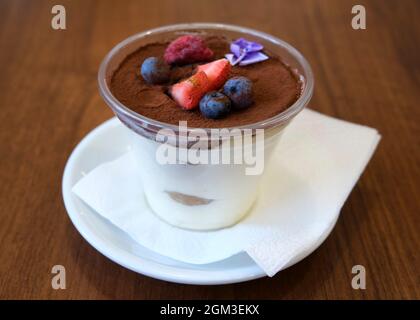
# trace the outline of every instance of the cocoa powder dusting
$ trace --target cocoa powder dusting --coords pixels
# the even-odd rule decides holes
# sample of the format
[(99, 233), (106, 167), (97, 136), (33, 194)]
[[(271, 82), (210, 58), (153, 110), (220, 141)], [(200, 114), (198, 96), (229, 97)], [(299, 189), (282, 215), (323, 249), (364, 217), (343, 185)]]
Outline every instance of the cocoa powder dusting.
[[(268, 60), (247, 66), (238, 66), (232, 67), (231, 76), (246, 76), (253, 82), (254, 104), (247, 109), (230, 113), (226, 118), (214, 120), (203, 117), (198, 108), (191, 111), (182, 110), (167, 94), (168, 86), (150, 85), (146, 84), (140, 74), (141, 63), (150, 56), (162, 57), (168, 42), (150, 44), (140, 48), (126, 58), (112, 76), (110, 87), (112, 94), (124, 105), (143, 116), (163, 122), (178, 125), (178, 121), (187, 121), (189, 127), (216, 128), (230, 127), (244, 125), (264, 120), (274, 116), (280, 113), (292, 105), (299, 97), (301, 90), (301, 85), (296, 76), (279, 58), (267, 53), (271, 57)], [(229, 41), (219, 37), (206, 37), (207, 44), (215, 54), (215, 59), (223, 58), (225, 54), (229, 52)], [(173, 67), (171, 74), (171, 83), (175, 83), (189, 76), (195, 72), (196, 64), (180, 67)]]

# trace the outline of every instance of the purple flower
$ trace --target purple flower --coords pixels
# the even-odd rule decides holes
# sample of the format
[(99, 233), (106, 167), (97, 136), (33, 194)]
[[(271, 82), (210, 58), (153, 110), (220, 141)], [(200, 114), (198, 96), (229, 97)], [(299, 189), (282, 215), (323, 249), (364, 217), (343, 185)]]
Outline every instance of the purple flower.
[(224, 55), (229, 61), (232, 65), (240, 64), (238, 65), (243, 66), (262, 61), (267, 60), (268, 56), (260, 52), (264, 47), (260, 44), (255, 42), (249, 41), (243, 38), (240, 38), (231, 43), (230, 47), (231, 53)]

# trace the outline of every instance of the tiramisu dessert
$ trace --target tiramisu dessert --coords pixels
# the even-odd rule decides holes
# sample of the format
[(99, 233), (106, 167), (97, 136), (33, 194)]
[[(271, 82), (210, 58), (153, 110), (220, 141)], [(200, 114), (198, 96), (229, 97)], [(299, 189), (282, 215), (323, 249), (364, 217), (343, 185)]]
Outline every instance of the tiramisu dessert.
[[(300, 97), (303, 85), (299, 74), (286, 64), (280, 56), (264, 47), (262, 43), (242, 35), (234, 38), (202, 29), (163, 33), (158, 39), (143, 43), (129, 52), (113, 69), (106, 80), (112, 98), (136, 114), (121, 112), (105, 98), (119, 117), (131, 130), (135, 155), (139, 164), (145, 197), (152, 210), (165, 221), (175, 226), (196, 230), (210, 230), (231, 226), (245, 216), (256, 199), (260, 175), (245, 175), (244, 163), (217, 164), (213, 163), (193, 164), (187, 161), (164, 165), (158, 162), (155, 158), (162, 141), (156, 141), (153, 129), (158, 120), (161, 126), (177, 127), (180, 121), (186, 121), (189, 128), (242, 128), (271, 119), (291, 107)], [(278, 139), (281, 129), (264, 137), (264, 155), (266, 159)], [(218, 143), (210, 148), (222, 148)]]

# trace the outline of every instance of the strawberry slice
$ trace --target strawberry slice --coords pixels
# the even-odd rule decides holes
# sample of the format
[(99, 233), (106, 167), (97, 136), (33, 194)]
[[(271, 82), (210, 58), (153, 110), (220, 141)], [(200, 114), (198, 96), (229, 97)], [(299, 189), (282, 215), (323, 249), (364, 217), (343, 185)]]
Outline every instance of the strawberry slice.
[(209, 87), (210, 83), (208, 78), (205, 72), (200, 71), (195, 74), (189, 78), (183, 81), (172, 86), (170, 90), (170, 94), (175, 101), (179, 105), (184, 109), (189, 110), (194, 108), (198, 106), (199, 102), (205, 93), (209, 91)]
[(210, 82), (209, 91), (219, 89), (226, 81), (229, 75), (230, 69), (231, 69), (231, 65), (227, 59), (223, 58), (200, 66), (198, 68), (198, 72), (202, 71), (205, 72)]

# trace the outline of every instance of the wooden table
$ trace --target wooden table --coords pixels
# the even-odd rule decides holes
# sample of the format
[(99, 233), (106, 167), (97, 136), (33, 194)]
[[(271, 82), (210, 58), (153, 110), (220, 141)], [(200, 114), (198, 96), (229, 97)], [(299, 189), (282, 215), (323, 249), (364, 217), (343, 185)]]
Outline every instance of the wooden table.
[[(0, 1), (0, 213), (0, 298), (49, 299), (97, 298), (102, 299), (216, 298), (273, 299), (373, 299), (420, 298), (419, 274), (420, 154), (419, 149), (420, 45), (419, 1), (361, 1), (367, 12), (367, 30), (353, 30), (351, 26), (351, 8), (357, 1), (275, 1), (227, 1), (223, 0), (195, 1), (121, 1), (59, 1), (67, 9), (67, 31), (58, 31), (51, 28), (51, 8), (57, 1), (10, 1)], [(66, 214), (61, 194), (61, 182), (64, 166), (70, 153), (83, 136), (112, 115), (98, 94), (96, 78), (99, 62), (115, 44), (130, 35), (146, 29), (172, 23), (212, 21), (243, 25), (273, 34), (291, 43), (305, 55), (312, 65), (316, 80), (316, 87), (311, 108), (335, 117), (377, 128), (383, 137), (378, 149), (344, 207), (336, 227), (324, 244), (305, 260), (275, 276), (245, 283), (212, 287), (181, 285), (156, 280), (134, 273), (110, 261), (94, 249), (79, 235)], [(67, 273), (67, 290), (53, 290), (51, 286), (51, 267), (57, 264), (65, 265)], [(366, 266), (367, 290), (355, 290), (351, 288), (352, 265)]]

